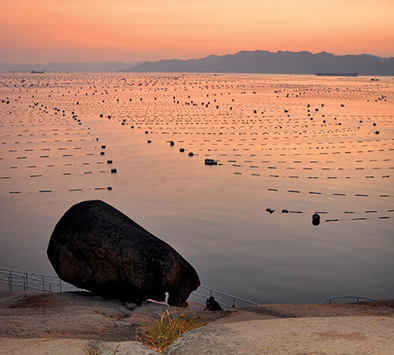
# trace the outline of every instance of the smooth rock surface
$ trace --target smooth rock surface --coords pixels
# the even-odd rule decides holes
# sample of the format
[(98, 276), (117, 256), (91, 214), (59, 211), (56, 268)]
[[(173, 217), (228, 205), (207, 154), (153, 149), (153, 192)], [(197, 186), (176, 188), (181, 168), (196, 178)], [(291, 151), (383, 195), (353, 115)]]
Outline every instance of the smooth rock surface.
[(172, 314), (182, 313), (191, 317), (199, 317), (207, 322), (207, 325), (184, 334), (163, 352), (168, 355), (221, 354), (279, 354), (339, 354), (372, 354), (391, 355), (394, 347), (394, 300), (364, 302), (349, 304), (279, 304), (234, 308), (213, 312), (204, 311), (205, 306), (191, 302), (189, 309), (183, 309), (144, 302), (141, 307), (123, 303), (117, 300), (108, 300), (86, 293), (49, 293), (14, 291), (0, 291), (0, 334), (1, 354), (55, 354), (59, 355), (80, 354), (112, 354), (124, 355), (131, 354), (152, 355), (156, 353), (138, 342), (138, 336), (142, 336), (160, 317), (162, 313), (168, 311)]
[(77, 287), (85, 289), (102, 296), (132, 302), (141, 302), (149, 298), (160, 301), (164, 300), (165, 292), (169, 292), (169, 304), (176, 306), (186, 305), (186, 301), (192, 291), (196, 290), (201, 283), (195, 270), (184, 258), (165, 242), (156, 237), (116, 209), (102, 201), (95, 200), (81, 202), (71, 207), (58, 222), (51, 236), (47, 252), (50, 261), (59, 277), (63, 280)]

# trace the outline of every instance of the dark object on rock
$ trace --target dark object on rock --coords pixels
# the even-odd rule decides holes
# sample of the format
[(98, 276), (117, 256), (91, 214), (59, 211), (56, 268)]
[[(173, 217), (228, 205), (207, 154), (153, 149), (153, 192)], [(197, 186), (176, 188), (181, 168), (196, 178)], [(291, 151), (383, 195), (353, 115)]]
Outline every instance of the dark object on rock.
[(312, 224), (315, 225), (319, 225), (320, 223), (320, 215), (316, 213), (314, 215), (313, 213), (312, 220)]
[(213, 296), (211, 296), (206, 302), (207, 309), (210, 311), (215, 311), (222, 310), (222, 309), (219, 303), (215, 300)]
[(50, 261), (59, 277), (63, 280), (79, 288), (83, 288), (101, 296), (118, 299), (124, 301), (139, 303), (149, 298), (157, 300), (164, 300), (166, 291), (170, 295), (168, 303), (173, 306), (187, 306), (186, 301), (192, 291), (196, 290), (200, 284), (199, 278), (194, 268), (179, 254), (169, 245), (156, 237), (116, 209), (102, 201), (96, 200), (82, 202), (71, 207), (58, 222), (51, 236), (47, 252)]

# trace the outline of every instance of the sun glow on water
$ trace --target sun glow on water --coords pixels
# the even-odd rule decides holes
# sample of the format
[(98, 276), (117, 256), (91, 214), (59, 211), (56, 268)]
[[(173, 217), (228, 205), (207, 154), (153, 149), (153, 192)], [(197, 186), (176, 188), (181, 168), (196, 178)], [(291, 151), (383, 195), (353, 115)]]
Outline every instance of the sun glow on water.
[[(120, 210), (180, 252), (197, 269), (203, 284), (262, 303), (279, 302), (319, 302), (334, 294), (359, 294), (386, 299), (392, 294), (394, 185), (392, 178), (394, 142), (393, 83), (392, 78), (322, 78), (292, 75), (228, 75), (42, 74), (0, 75), (0, 138), (1, 252), (2, 267), (53, 274), (46, 256), (47, 242), (56, 222), (71, 205), (86, 199), (102, 199)], [(312, 214), (320, 214), (320, 225), (312, 226)], [(214, 159), (218, 165), (204, 165), (205, 159)]]

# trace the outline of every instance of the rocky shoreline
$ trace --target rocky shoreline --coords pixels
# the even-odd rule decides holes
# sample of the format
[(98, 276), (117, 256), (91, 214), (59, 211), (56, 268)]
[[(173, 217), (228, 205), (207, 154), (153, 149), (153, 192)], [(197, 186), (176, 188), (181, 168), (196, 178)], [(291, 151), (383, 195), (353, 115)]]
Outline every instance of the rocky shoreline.
[(295, 354), (299, 353), (334, 354), (390, 354), (389, 350), (394, 348), (394, 300), (338, 304), (279, 304), (234, 308), (216, 312), (204, 311), (204, 305), (191, 303), (188, 309), (160, 305), (146, 302), (139, 306), (114, 300), (107, 300), (82, 292), (58, 293), (49, 293), (14, 291), (0, 291), (0, 338), (3, 354), (157, 354), (136, 340), (159, 316), (164, 311), (189, 313), (206, 321), (208, 325), (185, 334), (164, 352), (168, 354), (265, 354)]

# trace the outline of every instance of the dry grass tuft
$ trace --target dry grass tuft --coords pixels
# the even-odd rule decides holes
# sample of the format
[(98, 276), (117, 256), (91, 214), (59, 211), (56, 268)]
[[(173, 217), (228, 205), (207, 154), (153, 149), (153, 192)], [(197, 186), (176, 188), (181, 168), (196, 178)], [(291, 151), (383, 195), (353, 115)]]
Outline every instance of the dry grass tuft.
[(176, 312), (172, 314), (167, 310), (166, 312), (160, 314), (160, 318), (152, 327), (148, 329), (145, 335), (140, 338), (137, 334), (137, 339), (141, 341), (149, 348), (159, 353), (161, 353), (184, 333), (191, 330), (204, 326), (207, 322), (197, 317), (191, 317), (182, 313)]

